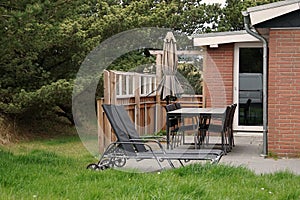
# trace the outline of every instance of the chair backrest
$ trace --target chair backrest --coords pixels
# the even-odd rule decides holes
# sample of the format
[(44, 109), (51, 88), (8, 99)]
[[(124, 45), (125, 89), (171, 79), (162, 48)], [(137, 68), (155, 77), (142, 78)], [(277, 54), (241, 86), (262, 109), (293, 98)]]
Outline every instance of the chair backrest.
[[(208, 126), (208, 130), (211, 132), (225, 132), (228, 126), (229, 120), (229, 116), (231, 108), (231, 106), (227, 106), (225, 112), (222, 116), (222, 118), (219, 117), (221, 116), (216, 116), (217, 122), (219, 123), (215, 123), (214, 120), (210, 120), (213, 122), (210, 122)], [(200, 126), (200, 128), (206, 128), (205, 126), (204, 122), (202, 122), (204, 121), (200, 122), (204, 124), (203, 126)], [(219, 121), (222, 120), (221, 122), (223, 123), (220, 123)]]
[(175, 108), (177, 109), (181, 109), (181, 104), (178, 102), (175, 103)]
[(228, 124), (231, 129), (233, 125), (233, 121), (235, 112), (237, 105), (238, 104), (232, 104), (231, 106), (231, 110), (230, 111)]
[[(177, 117), (171, 117), (173, 118), (169, 118), (168, 122), (170, 127), (174, 127), (178, 125), (178, 121), (179, 122)], [(166, 108), (166, 112), (172, 111), (176, 110), (176, 108), (175, 104), (168, 104), (167, 106), (166, 104), (165, 110)]]
[[(125, 130), (127, 134), (130, 139), (134, 139), (136, 143), (137, 142), (142, 142), (142, 140), (139, 135), (136, 129), (134, 124), (130, 118), (127, 112), (124, 107), (125, 106), (119, 105), (115, 105), (115, 112), (119, 115), (120, 119), (124, 126), (124, 130)], [(140, 144), (134, 144), (134, 146), (138, 153), (139, 152), (143, 152), (147, 151), (144, 145)]]
[(229, 126), (230, 118), (230, 112), (232, 109), (232, 107), (231, 106), (227, 106), (226, 109), (225, 114), (225, 118), (223, 124), (223, 131), (225, 131), (225, 129)]
[[(125, 125), (125, 128), (128, 135), (130, 139), (133, 139), (137, 141), (137, 143), (139, 139), (141, 143), (142, 141), (141, 137), (140, 137), (138, 132), (136, 131), (134, 123), (133, 123), (124, 107), (125, 106), (119, 105), (117, 106), (116, 107), (116, 112), (118, 113), (122, 120)], [(147, 151), (144, 145), (140, 144), (134, 144), (135, 147), (138, 152), (143, 152)]]
[(133, 147), (130, 143), (130, 141), (123, 123), (122, 120), (116, 111), (116, 107), (113, 105), (103, 104), (102, 106), (107, 117), (115, 134), (117, 138), (118, 142), (125, 142), (129, 144), (121, 144), (121, 145), (125, 151), (130, 152), (135, 152), (134, 148)]
[(176, 110), (176, 108), (175, 104), (167, 104), (169, 105), (165, 105), (167, 106), (165, 107), (167, 112), (171, 111)]

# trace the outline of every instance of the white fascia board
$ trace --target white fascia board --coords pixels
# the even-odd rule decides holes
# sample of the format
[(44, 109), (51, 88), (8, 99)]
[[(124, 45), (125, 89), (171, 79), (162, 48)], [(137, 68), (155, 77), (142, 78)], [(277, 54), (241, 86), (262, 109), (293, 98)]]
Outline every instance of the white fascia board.
[(205, 37), (198, 37), (194, 38), (194, 46), (216, 46), (220, 44), (234, 43), (247, 42), (258, 42), (260, 41), (256, 38), (252, 36), (247, 33), (242, 33), (244, 34), (235, 34), (221, 35), (217, 35), (211, 34), (211, 36), (208, 35), (210, 34), (205, 34)]
[(300, 1), (299, 0), (295, 1), (287, 1), (275, 3), (273, 7), (271, 3), (269, 7), (267, 3), (266, 6), (261, 6), (250, 8), (247, 9), (248, 14), (249, 13), (251, 21), (251, 25), (259, 24), (259, 23), (275, 18), (294, 11), (300, 9)]

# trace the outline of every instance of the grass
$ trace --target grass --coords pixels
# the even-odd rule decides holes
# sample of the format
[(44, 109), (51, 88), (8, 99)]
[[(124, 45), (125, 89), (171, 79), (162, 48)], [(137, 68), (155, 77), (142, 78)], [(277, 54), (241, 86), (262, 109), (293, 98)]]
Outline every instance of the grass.
[(164, 171), (160, 173), (132, 173), (115, 170), (95, 171), (89, 171), (85, 169), (87, 164), (96, 161), (85, 149), (78, 138), (74, 136), (65, 137), (48, 140), (41, 140), (30, 142), (26, 142), (0, 147), (0, 199), (94, 199), (212, 199), (277, 199), (300, 199), (300, 177), (287, 172), (280, 172), (272, 174), (262, 175), (257, 175), (245, 168), (241, 167), (232, 167), (221, 165), (200, 164), (195, 164), (173, 170)]

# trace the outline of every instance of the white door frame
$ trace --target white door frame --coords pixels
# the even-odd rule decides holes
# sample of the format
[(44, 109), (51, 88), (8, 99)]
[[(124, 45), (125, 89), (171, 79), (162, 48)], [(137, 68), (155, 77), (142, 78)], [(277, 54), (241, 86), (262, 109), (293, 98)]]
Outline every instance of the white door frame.
[[(239, 48), (243, 47), (248, 48), (252, 48), (263, 47), (262, 43), (235, 43), (234, 50), (234, 71), (233, 94), (233, 99), (234, 103), (237, 103), (237, 109), (236, 113), (239, 113), (239, 103), (238, 105), (239, 97)], [(238, 120), (239, 114), (235, 114), (234, 119), (233, 125), (233, 129), (236, 131), (251, 132), (262, 132), (263, 130), (263, 126), (239, 126), (238, 124)]]

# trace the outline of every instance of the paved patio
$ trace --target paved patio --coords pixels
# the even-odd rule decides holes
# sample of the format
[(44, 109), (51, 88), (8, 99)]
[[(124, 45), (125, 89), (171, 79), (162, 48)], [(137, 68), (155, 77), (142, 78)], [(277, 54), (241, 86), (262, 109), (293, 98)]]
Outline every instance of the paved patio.
[(233, 151), (229, 153), (221, 159), (220, 163), (225, 164), (236, 166), (244, 166), (252, 170), (257, 174), (266, 173), (272, 173), (278, 171), (289, 171), (296, 174), (300, 174), (300, 159), (290, 159), (280, 158), (282, 159), (265, 158), (261, 156), (263, 144), (262, 136), (254, 135), (255, 136), (247, 135), (235, 135), (235, 141), (236, 145), (233, 150)]
[[(236, 145), (231, 152), (221, 158), (220, 164), (235, 166), (244, 166), (255, 172), (256, 174), (273, 173), (279, 171), (289, 171), (295, 174), (300, 175), (300, 159), (281, 159), (265, 158), (261, 156), (263, 144), (262, 136), (255, 134), (250, 135), (235, 135), (235, 143)], [(131, 170), (136, 167), (139, 171), (146, 172), (156, 171), (160, 169), (155, 160), (144, 160), (142, 161), (128, 160), (126, 167), (119, 169), (122, 170)], [(169, 169), (170, 167), (168, 163), (165, 161), (161, 163), (163, 167)], [(209, 141), (219, 140), (219, 137), (212, 137)], [(185, 164), (188, 164), (198, 162), (206, 162), (204, 161), (191, 161)], [(175, 167), (180, 167), (180, 164), (174, 160)], [(187, 141), (188, 142), (192, 141), (192, 137), (188, 136)], [(177, 148), (186, 148), (188, 145), (182, 145)]]

